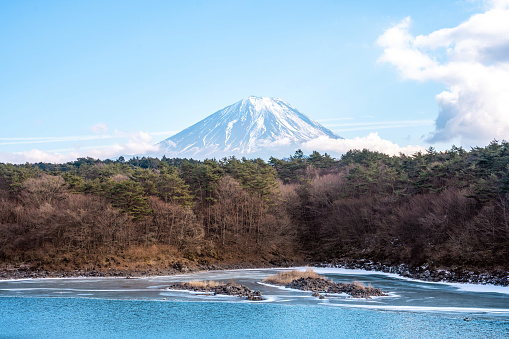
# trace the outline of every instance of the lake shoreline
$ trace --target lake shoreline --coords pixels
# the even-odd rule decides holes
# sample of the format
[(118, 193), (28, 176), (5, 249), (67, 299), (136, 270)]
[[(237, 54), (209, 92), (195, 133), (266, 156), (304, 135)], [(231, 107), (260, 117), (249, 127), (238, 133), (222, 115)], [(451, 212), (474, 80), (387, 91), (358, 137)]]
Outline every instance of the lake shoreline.
[(361, 270), (395, 274), (401, 277), (428, 282), (461, 283), (476, 284), (480, 285), (509, 286), (509, 272), (501, 270), (485, 271), (481, 272), (466, 268), (456, 266), (445, 268), (436, 268), (425, 265), (414, 267), (404, 264), (397, 265), (377, 262), (369, 260), (341, 259), (334, 259), (334, 260), (318, 263), (314, 265), (315, 267), (332, 268), (357, 269)]
[(279, 268), (303, 266), (310, 265), (309, 263), (294, 263), (291, 265), (287, 263), (276, 264), (260, 263), (241, 263), (237, 264), (229, 263), (207, 264), (203, 265), (197, 264), (192, 264), (176, 263), (171, 265), (162, 267), (148, 267), (141, 269), (127, 269), (119, 268), (97, 269), (56, 270), (49, 270), (33, 268), (28, 265), (8, 265), (5, 267), (0, 267), (0, 281), (10, 280), (56, 278), (94, 278), (98, 277), (123, 278), (128, 279), (135, 278), (161, 276), (170, 276), (203, 272), (210, 271), (221, 271), (226, 270), (249, 269)]
[(228, 263), (206, 264), (205, 265), (176, 263), (168, 267), (147, 267), (143, 269), (119, 269), (115, 268), (101, 269), (95, 269), (61, 270), (55, 271), (33, 268), (28, 265), (8, 265), (0, 268), (0, 280), (40, 279), (45, 278), (85, 278), (89, 277), (134, 278), (156, 276), (168, 276), (213, 271), (245, 269), (286, 268), (308, 266), (322, 268), (338, 268), (396, 274), (399, 277), (429, 282), (460, 283), (476, 284), (480, 285), (509, 286), (509, 272), (500, 270), (479, 272), (459, 267), (442, 268), (438, 269), (427, 266), (412, 267), (405, 264), (394, 265), (367, 260), (343, 259), (334, 259), (329, 261), (317, 262), (313, 261), (305, 262), (284, 262), (276, 264), (268, 263)]

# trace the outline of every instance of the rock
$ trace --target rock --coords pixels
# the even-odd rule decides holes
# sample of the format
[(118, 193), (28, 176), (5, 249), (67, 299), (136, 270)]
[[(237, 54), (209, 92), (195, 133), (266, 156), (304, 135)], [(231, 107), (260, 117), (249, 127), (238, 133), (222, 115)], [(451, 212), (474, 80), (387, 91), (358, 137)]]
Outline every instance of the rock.
[(260, 291), (254, 291), (254, 292), (248, 295), (246, 299), (252, 301), (259, 301), (263, 300), (263, 299), (262, 295)]
[(223, 295), (229, 295), (233, 296), (246, 297), (247, 300), (258, 301), (263, 299), (262, 295), (260, 291), (253, 291), (247, 287), (243, 285), (239, 285), (232, 283), (222, 284), (210, 286), (208, 284), (204, 286), (198, 286), (185, 282), (183, 283), (178, 283), (170, 285), (167, 289), (178, 290), (185, 290), (197, 292), (204, 292)]
[(355, 283), (349, 283), (345, 284), (341, 283), (337, 283), (323, 278), (301, 278), (293, 280), (289, 285), (288, 283), (285, 287), (308, 291), (314, 291), (313, 296), (318, 297), (320, 292), (325, 293), (334, 293), (338, 294), (342, 293), (346, 293), (355, 298), (370, 298), (373, 296), (384, 296), (388, 295), (381, 290), (376, 288), (368, 287)]
[(387, 266), (390, 272), (400, 274), (401, 276), (428, 281), (438, 281), (471, 283), (490, 284), (505, 286), (509, 286), (509, 272), (502, 269), (498, 269), (489, 272), (476, 270), (472, 271), (467, 271), (464, 267), (452, 266), (445, 269), (443, 268), (438, 269), (432, 265), (425, 264), (419, 267), (411, 267), (407, 264), (379, 263), (368, 262), (365, 260), (341, 259), (333, 259), (332, 261), (319, 263), (320, 267), (333, 267), (351, 269), (364, 269), (371, 270), (386, 271)]

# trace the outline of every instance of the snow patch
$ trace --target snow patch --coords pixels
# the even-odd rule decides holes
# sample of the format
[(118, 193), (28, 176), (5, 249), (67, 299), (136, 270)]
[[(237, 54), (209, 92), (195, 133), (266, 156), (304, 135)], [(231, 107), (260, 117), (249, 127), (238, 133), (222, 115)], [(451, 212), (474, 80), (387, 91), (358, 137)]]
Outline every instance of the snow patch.
[(226, 130), (226, 142), (230, 139), (231, 133), (231, 129), (232, 131), (233, 126), (237, 121), (238, 120), (234, 120), (230, 122), (228, 122)]

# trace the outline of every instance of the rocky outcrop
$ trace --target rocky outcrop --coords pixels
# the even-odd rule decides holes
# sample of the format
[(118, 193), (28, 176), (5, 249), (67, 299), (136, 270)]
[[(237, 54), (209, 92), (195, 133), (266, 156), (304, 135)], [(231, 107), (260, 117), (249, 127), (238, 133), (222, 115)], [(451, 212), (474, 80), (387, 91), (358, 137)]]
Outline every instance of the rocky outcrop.
[(198, 285), (190, 283), (183, 282), (170, 285), (167, 289), (172, 290), (184, 290), (198, 292), (210, 293), (215, 295), (218, 294), (224, 295), (244, 297), (248, 300), (255, 301), (264, 300), (260, 291), (254, 291), (243, 285), (238, 285), (233, 283), (221, 284), (214, 284), (210, 285), (208, 284)]
[(313, 296), (316, 296), (322, 299), (322, 295), (318, 292), (336, 294), (345, 293), (354, 298), (366, 298), (368, 299), (374, 296), (386, 296), (388, 295), (378, 288), (367, 287), (359, 283), (336, 283), (330, 280), (323, 278), (299, 278), (284, 286), (286, 287), (306, 291), (314, 291)]
[(386, 273), (393, 273), (405, 277), (419, 280), (437, 282), (453, 282), (479, 284), (490, 284), (502, 286), (509, 286), (509, 272), (501, 270), (496, 270), (489, 272), (481, 272), (457, 266), (451, 267), (446, 269), (434, 268), (427, 264), (419, 266), (411, 266), (403, 264), (396, 265), (365, 260), (341, 259), (336, 259), (329, 262), (314, 265), (320, 267), (327, 267), (353, 269), (361, 269), (369, 271), (378, 271)]

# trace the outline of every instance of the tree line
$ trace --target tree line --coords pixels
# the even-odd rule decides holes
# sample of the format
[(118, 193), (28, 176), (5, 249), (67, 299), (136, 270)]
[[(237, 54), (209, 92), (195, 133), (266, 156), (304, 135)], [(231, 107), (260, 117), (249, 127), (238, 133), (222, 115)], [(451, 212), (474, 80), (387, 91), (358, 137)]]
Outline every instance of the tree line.
[(341, 257), (360, 258), (415, 265), (429, 264), (438, 267), (461, 266), (479, 268), (509, 268), (509, 143), (494, 141), (485, 147), (477, 147), (467, 151), (459, 146), (440, 153), (433, 149), (411, 155), (390, 156), (366, 150), (351, 150), (338, 159), (316, 152), (306, 155), (300, 150), (288, 158), (271, 160), (229, 158), (203, 160), (138, 157), (130, 159), (104, 160), (82, 158), (63, 164), (0, 164), (0, 260), (6, 263), (42, 261), (50, 257), (60, 259), (72, 252), (107, 256), (134, 248), (166, 248), (176, 255), (198, 262), (217, 261), (257, 261), (325, 260)]

